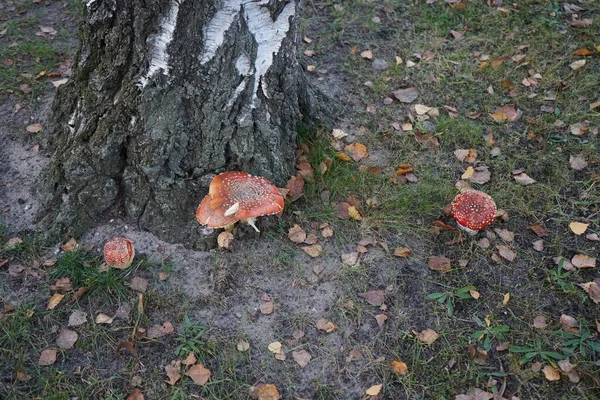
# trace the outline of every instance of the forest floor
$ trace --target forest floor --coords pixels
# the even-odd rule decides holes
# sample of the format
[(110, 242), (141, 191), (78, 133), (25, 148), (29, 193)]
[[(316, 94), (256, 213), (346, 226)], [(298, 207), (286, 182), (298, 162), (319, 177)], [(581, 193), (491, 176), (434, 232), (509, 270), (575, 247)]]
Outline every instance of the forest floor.
[[(0, 399), (278, 399), (331, 399), (600, 399), (600, 282), (596, 257), (600, 254), (600, 94), (600, 3), (592, 0), (553, 1), (389, 0), (307, 1), (301, 61), (311, 80), (344, 106), (336, 131), (301, 132), (299, 174), (308, 177), (302, 197), (287, 206), (285, 214), (255, 235), (248, 227), (237, 228), (231, 247), (201, 253), (168, 243), (117, 220), (105, 221), (83, 236), (51, 249), (38, 244), (33, 219), (38, 206), (29, 191), (49, 155), (43, 151), (44, 124), (56, 86), (69, 77), (71, 60), (76, 50), (76, 25), (83, 6), (77, 1), (5, 0), (0, 7)], [(501, 211), (492, 226), (472, 237), (459, 232), (444, 210), (465, 184), (492, 195)], [(138, 254), (132, 267), (125, 270), (104, 270), (100, 253), (105, 240), (115, 234), (133, 239)]]

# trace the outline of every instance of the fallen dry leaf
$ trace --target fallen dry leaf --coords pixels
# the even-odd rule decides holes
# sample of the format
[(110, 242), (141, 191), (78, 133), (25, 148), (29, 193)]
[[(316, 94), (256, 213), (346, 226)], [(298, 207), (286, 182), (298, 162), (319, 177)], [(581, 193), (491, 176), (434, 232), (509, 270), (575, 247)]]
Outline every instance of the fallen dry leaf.
[(68, 326), (79, 326), (87, 322), (87, 313), (81, 310), (76, 310), (71, 313), (71, 314), (68, 321)]
[(577, 328), (578, 324), (577, 320), (573, 317), (569, 315), (563, 314), (562, 314), (559, 320), (564, 330), (565, 330), (572, 333), (578, 333), (579, 329)]
[(57, 355), (57, 351), (54, 349), (46, 349), (41, 352), (40, 357), (38, 361), (38, 365), (40, 366), (44, 366), (53, 365), (56, 361)]
[(383, 328), (384, 325), (386, 320), (388, 319), (388, 316), (384, 314), (376, 314), (374, 318), (376, 319), (377, 323), (380, 328)]
[(595, 268), (596, 264), (596, 258), (592, 257), (582, 254), (578, 254), (572, 257), (571, 261), (572, 265), (578, 268)]
[(198, 364), (191, 367), (185, 374), (185, 375), (189, 377), (197, 384), (202, 386), (206, 384), (210, 378), (212, 372), (206, 368), (202, 364)]
[(247, 340), (241, 339), (237, 342), (237, 343), (236, 347), (238, 351), (243, 352), (244, 352), (250, 349), (250, 344)]
[(309, 363), (312, 357), (311, 356), (309, 352), (303, 349), (299, 349), (292, 352), (292, 356), (297, 363), (303, 368)]
[(589, 296), (596, 304), (600, 304), (600, 279), (596, 278), (594, 281), (581, 284), (579, 284)]
[(581, 154), (576, 156), (570, 155), (570, 159), (569, 162), (572, 169), (577, 170), (581, 170), (585, 169), (588, 165), (588, 163), (585, 159), (584, 155)]
[(547, 327), (548, 326), (547, 319), (543, 316), (536, 316), (533, 321), (533, 327), (537, 329), (543, 329)]
[(589, 224), (577, 222), (570, 222), (569, 227), (574, 234), (578, 235), (582, 235), (587, 229), (589, 225)]
[(279, 400), (281, 397), (275, 385), (271, 384), (258, 384), (260, 385), (250, 387), (250, 395), (259, 400)]
[(528, 185), (532, 184), (536, 182), (536, 180), (530, 177), (526, 174), (526, 173), (523, 172), (513, 175), (513, 177), (518, 184), (523, 185)]
[(532, 245), (533, 249), (539, 252), (542, 252), (544, 249), (544, 241), (541, 239), (538, 240), (533, 242)]
[(560, 371), (555, 368), (549, 365), (548, 365), (543, 368), (543, 372), (545, 376), (545, 378), (549, 381), (556, 381), (560, 379)]
[(50, 299), (47, 306), (47, 310), (52, 310), (61, 302), (64, 297), (64, 295), (59, 293), (55, 293)]
[(433, 256), (428, 258), (428, 264), (429, 268), (435, 271), (444, 272), (449, 272), (451, 269), (451, 260), (445, 257), (441, 257)]
[(418, 96), (418, 92), (416, 88), (412, 87), (413, 88), (401, 89), (397, 90), (393, 92), (392, 92), (395, 98), (404, 103), (410, 103), (414, 101)]
[(382, 290), (374, 290), (368, 292), (362, 293), (358, 295), (363, 298), (370, 304), (375, 306), (379, 306), (383, 304), (385, 300), (386, 291)]
[(303, 192), (304, 185), (305, 183), (303, 179), (296, 176), (292, 176), (288, 181), (286, 185), (286, 189), (288, 190), (287, 197), (293, 202), (297, 200), (302, 196)]
[(314, 244), (314, 245), (302, 247), (301, 249), (307, 254), (311, 257), (315, 258), (320, 256), (322, 254), (323, 250), (322, 246), (318, 244)]
[(439, 334), (435, 331), (431, 329), (426, 329), (421, 331), (421, 332), (416, 334), (416, 338), (420, 341), (427, 344), (431, 344), (436, 341), (438, 337), (439, 339)]
[(332, 132), (333, 137), (338, 140), (339, 140), (349, 135), (341, 129), (333, 129)]
[(182, 360), (181, 363), (188, 366), (193, 365), (197, 362), (197, 359), (193, 351), (189, 351), (188, 355), (185, 360)]
[(399, 257), (405, 258), (409, 256), (411, 252), (411, 249), (407, 247), (399, 247), (394, 250), (394, 256)]
[(345, 151), (348, 152), (354, 161), (358, 162), (367, 157), (368, 155), (367, 149), (365, 145), (361, 144), (362, 143), (355, 142), (345, 147)]
[(374, 385), (368, 388), (364, 393), (370, 396), (375, 396), (379, 395), (383, 387), (383, 384), (377, 384), (379, 385)]
[(322, 330), (329, 333), (333, 331), (338, 327), (328, 320), (324, 318), (322, 318), (316, 322), (316, 325), (317, 329)]
[(349, 266), (354, 267), (352, 266), (357, 266), (359, 259), (359, 253), (357, 252), (349, 252), (351, 253), (346, 253), (341, 255), (341, 260), (343, 264)]
[(234, 237), (232, 233), (227, 231), (223, 231), (218, 235), (217, 240), (218, 246), (221, 248), (229, 248), (230, 244), (234, 241)]
[(349, 206), (348, 209), (348, 214), (352, 219), (357, 220), (359, 221), (363, 219), (363, 218), (360, 213), (355, 206)]
[(145, 398), (139, 388), (135, 388), (129, 393), (126, 399), (127, 400), (145, 400)]
[(56, 341), (57, 346), (62, 349), (71, 349), (78, 338), (78, 334), (76, 332), (63, 327), (60, 331)]
[(395, 372), (399, 374), (400, 375), (404, 375), (408, 372), (408, 368), (406, 363), (402, 361), (397, 360), (393, 360), (390, 364)]
[(260, 306), (259, 306), (261, 314), (266, 315), (272, 314), (274, 310), (274, 305), (273, 301), (263, 301), (265, 302), (261, 302)]
[(73, 238), (72, 238), (65, 243), (61, 245), (61, 248), (66, 252), (73, 252), (78, 246), (78, 245), (77, 241)]
[(171, 364), (166, 365), (165, 367), (165, 371), (169, 380), (164, 382), (169, 384), (170, 385), (174, 385), (181, 377), (179, 370), (180, 365), (180, 361), (172, 361)]
[(137, 276), (133, 277), (130, 283), (130, 287), (131, 289), (139, 292), (144, 293), (147, 291), (148, 285), (149, 283), (147, 279), (140, 277)]
[(297, 243), (303, 243), (305, 240), (307, 236), (306, 232), (297, 224), (296, 224), (291, 228), (289, 229), (288, 233), (288, 237), (292, 242)]
[(367, 59), (371, 60), (373, 57), (372, 51), (369, 49), (362, 51), (360, 54), (361, 57)]
[(581, 68), (586, 64), (586, 60), (582, 59), (580, 60), (578, 60), (570, 64), (569, 67), (573, 70), (577, 70)]
[(502, 305), (503, 303), (503, 305), (507, 305), (509, 302), (511, 297), (510, 293), (506, 293), (503, 297)]
[(37, 123), (36, 124), (32, 124), (27, 126), (26, 129), (26, 131), (32, 133), (36, 133), (40, 132), (43, 128), (43, 127), (41, 124)]
[[(478, 388), (477, 388), (473, 390), (475, 391), (470, 392), (467, 394), (460, 394), (456, 396), (455, 396), (454, 400), (490, 400), (495, 398), (495, 395), (493, 393), (489, 393), (482, 390)], [(500, 395), (499, 400), (500, 400), (504, 399)]]
[(538, 237), (542, 238), (548, 236), (548, 233), (546, 229), (544, 228), (539, 224), (535, 224), (529, 227)]
[(95, 322), (97, 324), (110, 324), (113, 322), (114, 318), (110, 317), (107, 315), (103, 313), (99, 313), (96, 317)]

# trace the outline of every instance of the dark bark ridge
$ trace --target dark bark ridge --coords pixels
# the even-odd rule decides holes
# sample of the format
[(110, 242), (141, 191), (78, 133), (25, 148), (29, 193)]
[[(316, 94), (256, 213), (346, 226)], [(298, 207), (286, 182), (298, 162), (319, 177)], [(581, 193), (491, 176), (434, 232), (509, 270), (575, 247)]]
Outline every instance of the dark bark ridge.
[(45, 207), (42, 223), (60, 235), (79, 235), (95, 221), (118, 209), (129, 220), (169, 241), (180, 241), (200, 247), (203, 240), (202, 231), (194, 219), (194, 211), (214, 174), (228, 170), (240, 170), (266, 177), (279, 186), (293, 173), (297, 123), (315, 111), (316, 94), (307, 84), (297, 59), (297, 45), (300, 26), (301, 0), (278, 1), (274, 0), (90, 0), (87, 4), (87, 15), (80, 30), (80, 48), (76, 57), (73, 78), (61, 87), (53, 104), (49, 143), (55, 150), (53, 161), (44, 175), (40, 191)]

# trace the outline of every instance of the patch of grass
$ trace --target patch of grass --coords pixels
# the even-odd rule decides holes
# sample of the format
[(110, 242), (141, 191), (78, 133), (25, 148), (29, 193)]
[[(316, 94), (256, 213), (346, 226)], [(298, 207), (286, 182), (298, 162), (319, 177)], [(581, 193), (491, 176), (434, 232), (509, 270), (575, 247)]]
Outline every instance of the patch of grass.
[(57, 260), (55, 268), (51, 274), (51, 279), (56, 279), (68, 276), (76, 288), (83, 287), (87, 287), (90, 294), (97, 291), (119, 298), (125, 298), (129, 291), (123, 284), (123, 279), (136, 267), (131, 267), (125, 270), (119, 270), (111, 268), (104, 272), (99, 269), (99, 259), (87, 252), (80, 250), (66, 253)]

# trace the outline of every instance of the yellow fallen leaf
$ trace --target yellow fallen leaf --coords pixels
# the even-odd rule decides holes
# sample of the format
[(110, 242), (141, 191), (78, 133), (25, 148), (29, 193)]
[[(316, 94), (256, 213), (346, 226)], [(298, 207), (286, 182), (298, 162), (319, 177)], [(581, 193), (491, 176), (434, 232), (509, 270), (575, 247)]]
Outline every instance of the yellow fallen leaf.
[(352, 206), (348, 207), (348, 213), (350, 217), (354, 219), (359, 221), (363, 219), (363, 218), (358, 211), (355, 206)]
[(406, 363), (402, 361), (396, 360), (394, 360), (390, 363), (394, 371), (400, 375), (404, 375), (408, 372), (408, 368)]
[(581, 68), (586, 64), (586, 60), (582, 59), (574, 62), (569, 65), (569, 67), (573, 70), (577, 70)]
[(282, 348), (283, 350), (282, 343), (277, 341), (275, 342), (273, 342), (268, 345), (268, 350), (273, 353), (276, 354), (278, 354), (282, 353)]
[(589, 224), (577, 222), (570, 222), (569, 227), (572, 231), (574, 233), (577, 235), (582, 235), (587, 229), (589, 225)]
[(368, 49), (363, 51), (360, 54), (361, 57), (369, 60), (373, 58), (373, 55), (371, 50)]
[(55, 293), (50, 299), (47, 306), (47, 310), (52, 310), (61, 302), (64, 297), (64, 295), (59, 293)]
[(460, 178), (466, 180), (471, 178), (473, 175), (475, 171), (473, 167), (471, 166), (469, 166)]
[(510, 299), (510, 293), (506, 293), (503, 298), (503, 305), (507, 305)]
[(271, 384), (258, 384), (260, 385), (250, 387), (250, 395), (255, 398), (259, 400), (279, 400), (281, 397), (275, 385)]
[(336, 158), (337, 158), (342, 161), (348, 162), (352, 161), (352, 158), (350, 156), (343, 152), (340, 152), (336, 153)]
[(373, 396), (375, 396), (379, 394), (380, 393), (383, 386), (382, 384), (377, 384), (379, 385), (374, 385), (367, 389), (365, 393), (368, 395)]
[(314, 245), (302, 247), (301, 249), (307, 254), (311, 257), (315, 258), (320, 256), (322, 254), (323, 250), (322, 246), (318, 244), (314, 244)]
[(506, 114), (504, 113), (499, 112), (497, 113), (490, 114), (490, 115), (494, 121), (498, 123), (505, 122), (507, 119), (508, 118)]
[(475, 299), (479, 299), (480, 295), (480, 293), (476, 290), (469, 290), (470, 295)]

